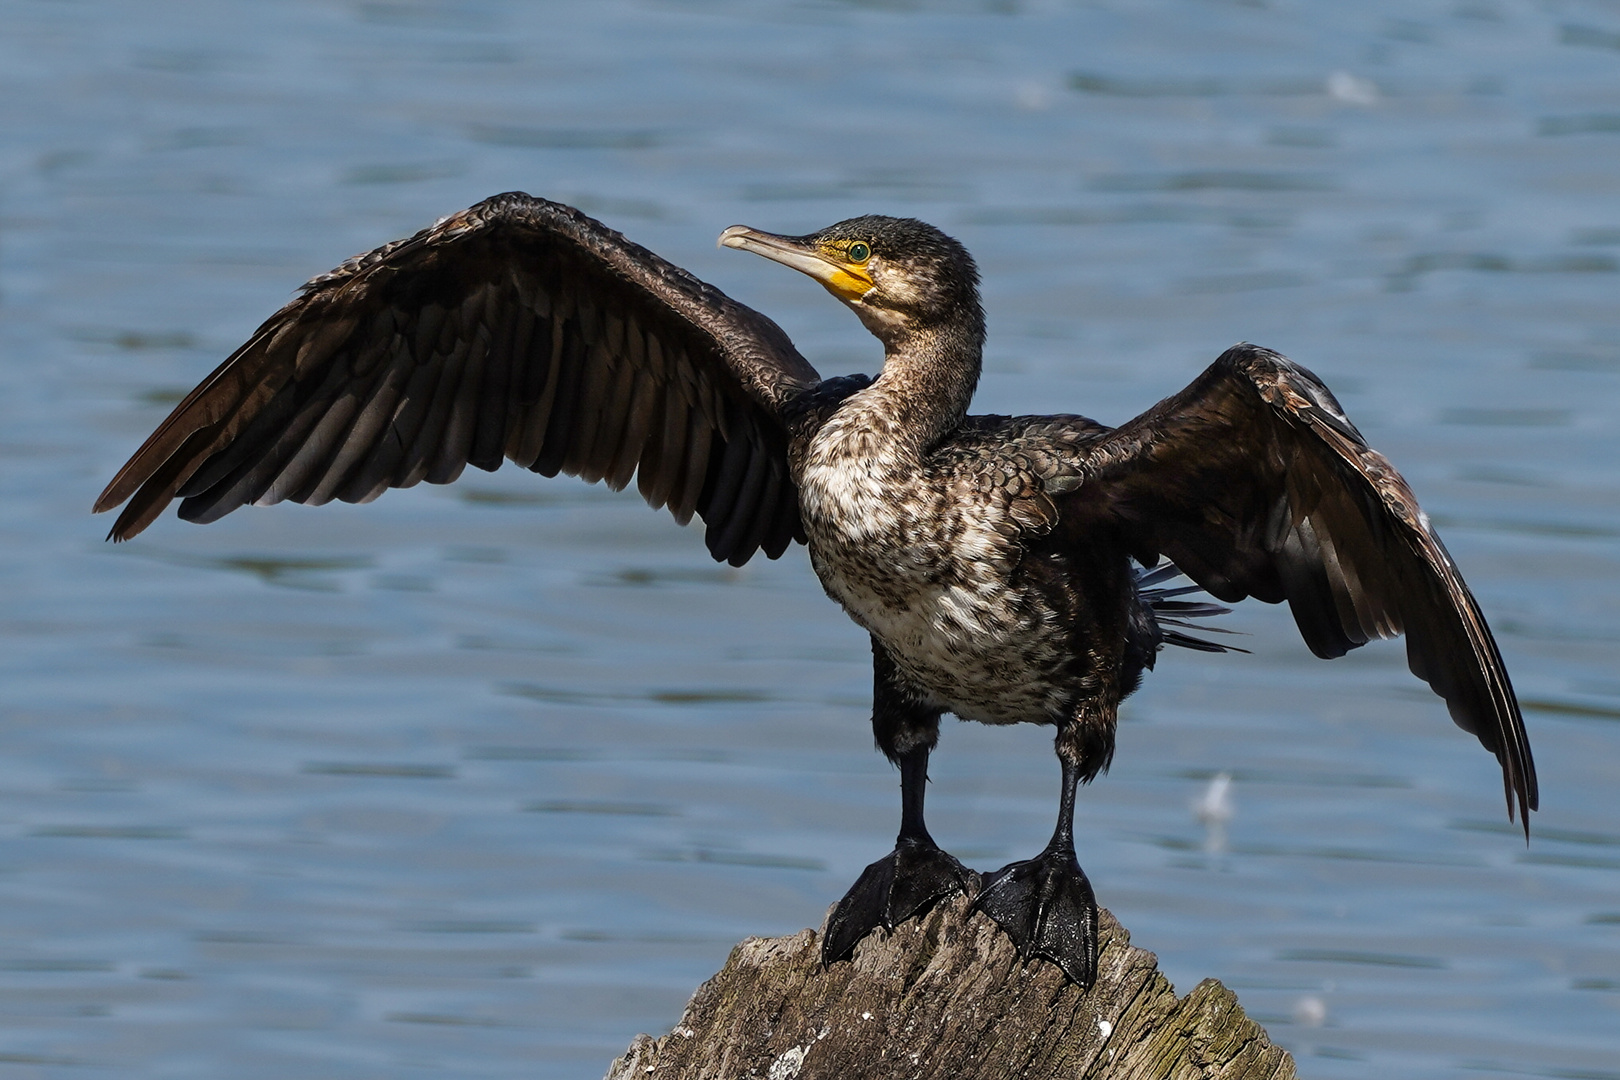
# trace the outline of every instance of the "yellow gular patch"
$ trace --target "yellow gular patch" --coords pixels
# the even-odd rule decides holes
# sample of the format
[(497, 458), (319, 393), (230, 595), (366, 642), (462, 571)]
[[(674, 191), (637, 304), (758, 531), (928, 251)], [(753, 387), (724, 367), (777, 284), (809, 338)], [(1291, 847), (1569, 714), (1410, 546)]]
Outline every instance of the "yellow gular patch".
[(859, 301), (874, 288), (874, 284), (870, 278), (863, 273), (843, 268), (836, 268), (823, 282), (826, 288), (836, 296), (850, 302)]

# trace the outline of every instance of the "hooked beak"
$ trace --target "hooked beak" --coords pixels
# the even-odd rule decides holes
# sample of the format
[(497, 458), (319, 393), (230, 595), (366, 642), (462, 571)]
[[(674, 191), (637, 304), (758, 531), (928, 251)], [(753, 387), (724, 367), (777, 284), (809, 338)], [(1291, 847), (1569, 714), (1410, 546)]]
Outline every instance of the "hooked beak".
[(826, 255), (807, 238), (782, 236), (734, 224), (719, 236), (718, 245), (749, 251), (802, 272), (820, 282), (837, 297), (847, 303), (858, 303), (876, 286), (865, 269)]

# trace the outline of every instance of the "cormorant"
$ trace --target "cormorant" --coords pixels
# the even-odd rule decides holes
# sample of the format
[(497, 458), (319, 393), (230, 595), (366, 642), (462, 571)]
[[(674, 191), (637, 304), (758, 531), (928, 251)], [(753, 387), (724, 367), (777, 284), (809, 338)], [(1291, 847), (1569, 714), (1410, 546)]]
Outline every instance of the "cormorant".
[[(1277, 353), (1245, 343), (1229, 349), (1187, 388), (1116, 429), (1074, 416), (969, 416), (985, 333), (974, 262), (960, 243), (920, 221), (866, 215), (797, 238), (731, 226), (719, 240), (807, 273), (849, 307), (886, 349), (881, 375), (822, 379), (775, 323), (572, 208), (519, 193), (498, 195), (316, 277), (176, 407), (96, 500), (98, 513), (126, 502), (109, 538), (133, 538), (178, 496), (180, 518), (208, 523), (247, 503), (369, 501), (389, 488), (454, 481), (468, 463), (492, 471), (505, 460), (551, 477), (562, 471), (620, 489), (636, 477), (641, 495), (682, 522), (701, 515), (711, 555), (736, 565), (804, 543), (825, 590), (872, 636), (875, 742), (901, 772), (902, 816), (895, 851), (868, 867), (831, 916), (822, 956), (834, 963), (878, 926), (891, 928), (948, 894), (968, 892), (1028, 956), (1049, 958), (1082, 987), (1095, 980), (1097, 904), (1075, 857), (1072, 826), (1076, 789), (1110, 764), (1118, 709), (1165, 643), (1222, 650), (1175, 627), (1224, 609), (1161, 586), (1177, 569), (1219, 600), (1288, 601), (1307, 646), (1324, 659), (1404, 631), (1410, 667), (1501, 763), (1510, 820), (1538, 806), (1533, 760), (1514, 693), (1484, 617), (1404, 480), (1365, 441), (1320, 379)], [(1057, 827), (1045, 851), (981, 879), (936, 845), (923, 822), (925, 773), (944, 711), (979, 722), (1052, 724), (1063, 777)]]

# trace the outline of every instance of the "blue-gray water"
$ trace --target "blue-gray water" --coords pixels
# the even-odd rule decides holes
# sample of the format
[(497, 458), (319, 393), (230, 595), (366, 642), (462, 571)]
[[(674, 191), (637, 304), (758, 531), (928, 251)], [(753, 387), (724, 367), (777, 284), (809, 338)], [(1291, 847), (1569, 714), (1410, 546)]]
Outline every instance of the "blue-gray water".
[[(1256, 339), (1317, 370), (1425, 500), (1490, 618), (1524, 701), (1545, 797), (1528, 850), (1505, 820), (1497, 765), (1406, 672), (1399, 644), (1325, 664), (1308, 656), (1284, 611), (1248, 606), (1227, 621), (1251, 633), (1252, 656), (1169, 655), (1127, 708), (1114, 771), (1081, 796), (1081, 857), (1100, 895), (1184, 991), (1205, 975), (1224, 979), (1312, 1077), (1620, 1077), (1620, 209), (1620, 9), (1602, 2), (771, 2), (634, 3), (0, 0), (0, 1077), (590, 1077), (639, 1030), (662, 1032), (736, 939), (808, 926), (893, 839), (897, 778), (870, 746), (865, 638), (821, 594), (801, 554), (731, 572), (638, 499), (509, 470), (353, 507), (249, 509), (204, 530), (166, 518), (131, 545), (104, 545), (92, 497), (167, 408), (312, 273), (496, 191), (519, 188), (573, 202), (779, 320), (825, 373), (874, 369), (874, 342), (812, 282), (713, 242), (733, 222), (795, 233), (864, 211), (923, 216), (961, 237), (981, 260), (992, 329), (982, 411), (1079, 411), (1117, 422), (1183, 385), (1230, 342)], [(985, 870), (1036, 851), (1049, 832), (1058, 779), (1045, 732), (950, 725), (934, 764), (932, 831)], [(1212, 852), (1191, 807), (1220, 771), (1234, 775), (1227, 849)]]

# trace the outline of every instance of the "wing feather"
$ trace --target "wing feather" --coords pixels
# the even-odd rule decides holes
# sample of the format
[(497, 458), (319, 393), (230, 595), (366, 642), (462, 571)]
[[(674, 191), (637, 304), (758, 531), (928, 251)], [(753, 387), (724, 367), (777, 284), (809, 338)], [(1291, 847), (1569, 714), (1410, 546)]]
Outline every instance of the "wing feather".
[(777, 558), (796, 540), (803, 541), (802, 527), (799, 514), (797, 497), (791, 482), (784, 476), (778, 482), (777, 504), (769, 531), (763, 549), (770, 558)]
[(558, 475), (575, 444), (576, 429), (580, 426), (579, 404), (581, 376), (589, 345), (583, 329), (584, 320), (579, 309), (575, 309), (571, 321), (555, 320), (553, 324), (553, 364), (552, 383), (548, 385), (549, 413), (545, 418), (546, 431), (539, 455), (531, 470), (549, 477)]
[(726, 551), (728, 560), (738, 552), (752, 552), (762, 546), (774, 509), (773, 487), (779, 482), (778, 474), (762, 448), (751, 446), (749, 466), (737, 502), (720, 541), (721, 548)]
[(638, 374), (628, 362), (617, 363), (609, 394), (602, 412), (597, 435), (592, 447), (590, 475), (582, 474), (585, 479), (603, 479), (612, 490), (621, 490), (629, 480), (628, 474), (622, 481), (617, 481), (616, 465), (619, 461), (621, 448), (630, 419)]
[[(719, 458), (711, 459), (711, 448), (720, 434), (698, 408), (686, 407), (683, 402), (687, 419), (687, 437), (682, 448), (684, 458), (677, 468), (675, 487), (671, 494), (669, 504), (677, 521), (686, 524), (698, 509), (711, 466), (719, 466)], [(682, 397), (679, 387), (671, 387), (671, 398)]]
[[(429, 416), (444, 375), (444, 365), (431, 361), (418, 364), (413, 356), (408, 356), (408, 361), (414, 368), (403, 399), (389, 428), (376, 469), (379, 480), (391, 487), (408, 486), (405, 481), (413, 466), (409, 456)], [(402, 337), (400, 344), (403, 348), (407, 344)]]
[(400, 355), (383, 370), (374, 391), (357, 418), (334, 469), (336, 480), (332, 489), (338, 499), (352, 503), (365, 501), (377, 490), (380, 477), (369, 466), (379, 452), (388, 443), (387, 430), (396, 417), (401, 397), (409, 381), (410, 369), (408, 356)]
[(544, 447), (564, 363), (564, 350), (567, 309), (554, 306), (553, 313), (540, 336), (539, 347), (543, 355), (543, 376), (538, 384), (539, 393), (530, 408), (523, 439), (522, 454), (519, 459), (525, 462), (524, 467), (536, 472), (543, 471), (536, 467)]
[(432, 363), (440, 369), (437, 386), (403, 462), (404, 474), (398, 486), (409, 487), (429, 478), (438, 451), (444, 437), (450, 414), (460, 390), (466, 349), (462, 343), (446, 351), (439, 351), (435, 343)]
[(480, 396), (476, 414), (474, 433), (468, 456), (469, 463), (485, 472), (499, 469), (504, 457), (504, 446), (508, 420), (515, 394), (510, 325), (515, 320), (509, 305), (502, 304), (491, 294), (489, 309), (483, 313), (477, 325), (477, 333), (488, 341), (484, 375), (485, 391)]
[(455, 354), (461, 355), (461, 375), (456, 394), (447, 413), (444, 433), (435, 448), (433, 462), (426, 480), (432, 484), (447, 484), (459, 478), (467, 463), (476, 426), (480, 395), (484, 389), (484, 360), (487, 354), (488, 339), (486, 334), (474, 331), (469, 337), (462, 337), (455, 345)]
[(316, 418), (313, 428), (260, 501), (268, 505), (292, 498), (296, 501), (318, 505), (327, 500), (319, 500), (316, 495), (328, 463), (338, 452), (358, 410), (355, 397), (351, 394), (341, 394)]
[(537, 324), (547, 328), (549, 324), (538, 321), (534, 308), (527, 302), (516, 303), (503, 329), (507, 331), (508, 340), (506, 351), (511, 369), (511, 391), (506, 402), (506, 416), (502, 431), (504, 440), (501, 453), (521, 468), (526, 468), (532, 463), (534, 454), (524, 457), (526, 425), (549, 367), (549, 355), (531, 354)]
[(752, 519), (762, 496), (766, 475), (765, 455), (749, 444), (747, 439), (739, 436), (727, 444), (725, 461), (715, 500), (704, 516), (708, 524), (707, 542), (712, 556), (719, 560), (729, 560), (739, 548), (743, 536), (753, 523)]

